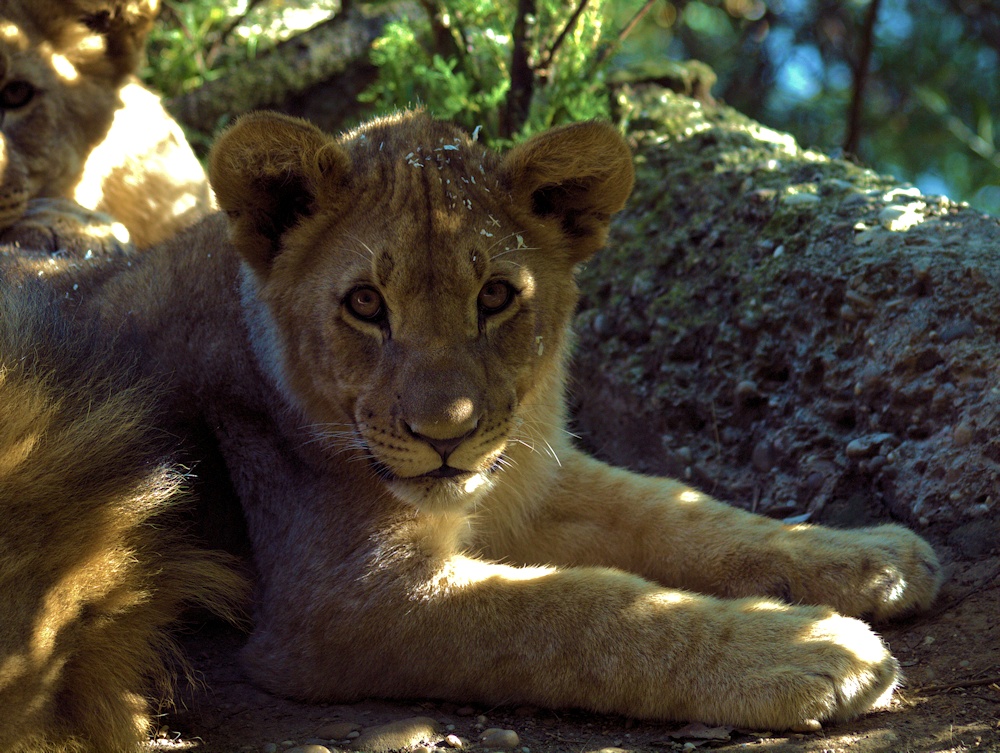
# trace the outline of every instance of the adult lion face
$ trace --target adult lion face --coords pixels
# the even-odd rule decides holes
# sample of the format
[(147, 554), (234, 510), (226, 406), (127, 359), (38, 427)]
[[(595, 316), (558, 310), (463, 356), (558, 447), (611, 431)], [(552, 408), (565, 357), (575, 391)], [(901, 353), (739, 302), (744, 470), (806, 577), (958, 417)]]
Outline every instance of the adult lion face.
[(0, 5), (0, 231), (10, 226), (24, 215), (30, 198), (72, 198), (89, 154), (105, 137), (121, 104), (118, 93), (136, 67), (145, 36), (156, 10), (156, 0), (8, 0)]

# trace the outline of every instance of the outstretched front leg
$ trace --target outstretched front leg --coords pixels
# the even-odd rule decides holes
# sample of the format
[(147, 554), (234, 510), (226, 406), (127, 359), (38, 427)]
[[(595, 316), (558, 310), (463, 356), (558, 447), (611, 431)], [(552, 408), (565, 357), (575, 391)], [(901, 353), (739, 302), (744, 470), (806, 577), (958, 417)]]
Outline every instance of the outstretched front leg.
[[(897, 665), (878, 636), (863, 623), (820, 607), (789, 606), (761, 599), (724, 600), (665, 589), (634, 575), (606, 568), (517, 568), (455, 556), (434, 561), (406, 544), (387, 558), (370, 559), (364, 576), (349, 582), (335, 578), (309, 584), (309, 592), (301, 592), (301, 576), (265, 592), (256, 629), (242, 657), (253, 680), (276, 693), (313, 700), (352, 701), (366, 696), (435, 698), (492, 704), (529, 703), (554, 708), (573, 707), (650, 719), (699, 721), (767, 729), (783, 729), (825, 720), (844, 720), (884, 704), (898, 680)], [(293, 540), (288, 551), (302, 562), (311, 557)], [(337, 569), (318, 566), (310, 571), (323, 576)]]
[[(828, 605), (847, 615), (885, 619), (928, 607), (938, 591), (941, 576), (938, 559), (926, 541), (902, 526), (888, 525), (851, 530), (837, 530), (811, 525), (789, 525), (727, 505), (674, 480), (644, 476), (609, 466), (568, 447), (559, 453), (560, 462), (545, 474), (548, 484), (484, 504), (481, 551), (487, 556), (526, 564), (601, 565), (630, 571), (668, 586), (726, 597), (769, 596), (786, 602)], [(544, 464), (556, 461), (537, 455), (522, 459), (525, 463)]]

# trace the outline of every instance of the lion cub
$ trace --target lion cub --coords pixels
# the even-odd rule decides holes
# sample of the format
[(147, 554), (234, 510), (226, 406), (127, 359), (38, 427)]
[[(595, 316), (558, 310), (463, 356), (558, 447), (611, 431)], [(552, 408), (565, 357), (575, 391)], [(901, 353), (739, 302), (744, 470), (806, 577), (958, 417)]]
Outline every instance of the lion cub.
[(5, 0), (0, 7), (0, 190), (0, 241), (40, 250), (105, 251), (133, 244), (142, 247), (161, 241), (210, 211), (213, 204), (204, 173), (179, 127), (164, 110), (157, 97), (136, 82), (133, 75), (138, 66), (145, 38), (158, 5), (157, 0)]
[(138, 355), (168, 389), (162, 415), (211, 427), (246, 515), (257, 578), (253, 630), (242, 657), (248, 674), (265, 689), (300, 699), (344, 702), (372, 696), (576, 707), (651, 719), (682, 719), (772, 729), (857, 715), (885, 701), (898, 680), (898, 666), (879, 637), (856, 616), (886, 619), (929, 606), (939, 587), (939, 564), (927, 542), (897, 525), (842, 532), (808, 525), (787, 526), (721, 503), (674, 480), (645, 477), (605, 465), (573, 448), (566, 430), (565, 396), (569, 327), (577, 297), (573, 270), (603, 246), (611, 215), (622, 208), (634, 182), (630, 148), (609, 124), (585, 123), (553, 129), (499, 156), (451, 126), (418, 113), (401, 113), (333, 139), (303, 121), (270, 114), (247, 115), (219, 139), (211, 156), (210, 177), (223, 213), (127, 264), (114, 260), (52, 278), (69, 292), (70, 309), (115, 331), (133, 332)]

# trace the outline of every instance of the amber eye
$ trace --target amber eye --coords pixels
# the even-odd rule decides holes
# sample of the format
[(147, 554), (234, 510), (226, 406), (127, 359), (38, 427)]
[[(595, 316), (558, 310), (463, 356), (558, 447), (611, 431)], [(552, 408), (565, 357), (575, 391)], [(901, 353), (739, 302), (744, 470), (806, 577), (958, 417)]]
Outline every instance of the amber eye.
[(346, 305), (351, 314), (361, 320), (369, 322), (377, 322), (385, 316), (385, 306), (381, 295), (374, 289), (370, 287), (360, 287), (353, 290), (346, 299)]
[(478, 299), (479, 307), (484, 314), (495, 314), (505, 309), (510, 304), (513, 299), (513, 291), (511, 287), (508, 283), (501, 281), (494, 281), (486, 284), (479, 293)]
[(21, 108), (28, 104), (34, 97), (37, 91), (35, 87), (27, 81), (17, 80), (6, 83), (0, 90), (0, 109), (9, 110)]

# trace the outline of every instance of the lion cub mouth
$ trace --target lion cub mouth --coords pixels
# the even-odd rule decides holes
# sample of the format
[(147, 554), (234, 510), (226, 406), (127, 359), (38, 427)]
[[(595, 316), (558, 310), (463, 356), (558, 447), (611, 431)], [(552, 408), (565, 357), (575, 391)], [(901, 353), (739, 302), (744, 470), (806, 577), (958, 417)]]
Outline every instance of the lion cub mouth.
[(395, 473), (383, 463), (377, 464), (381, 479), (398, 498), (428, 512), (439, 512), (466, 507), (492, 486), (491, 477), (501, 463), (498, 462), (486, 470), (467, 470), (453, 467), (445, 463), (431, 471), (416, 476), (402, 476)]
[(418, 478), (441, 479), (460, 479), (463, 477), (471, 477), (475, 473), (472, 471), (465, 470), (452, 467), (445, 464), (438, 468), (422, 475)]

